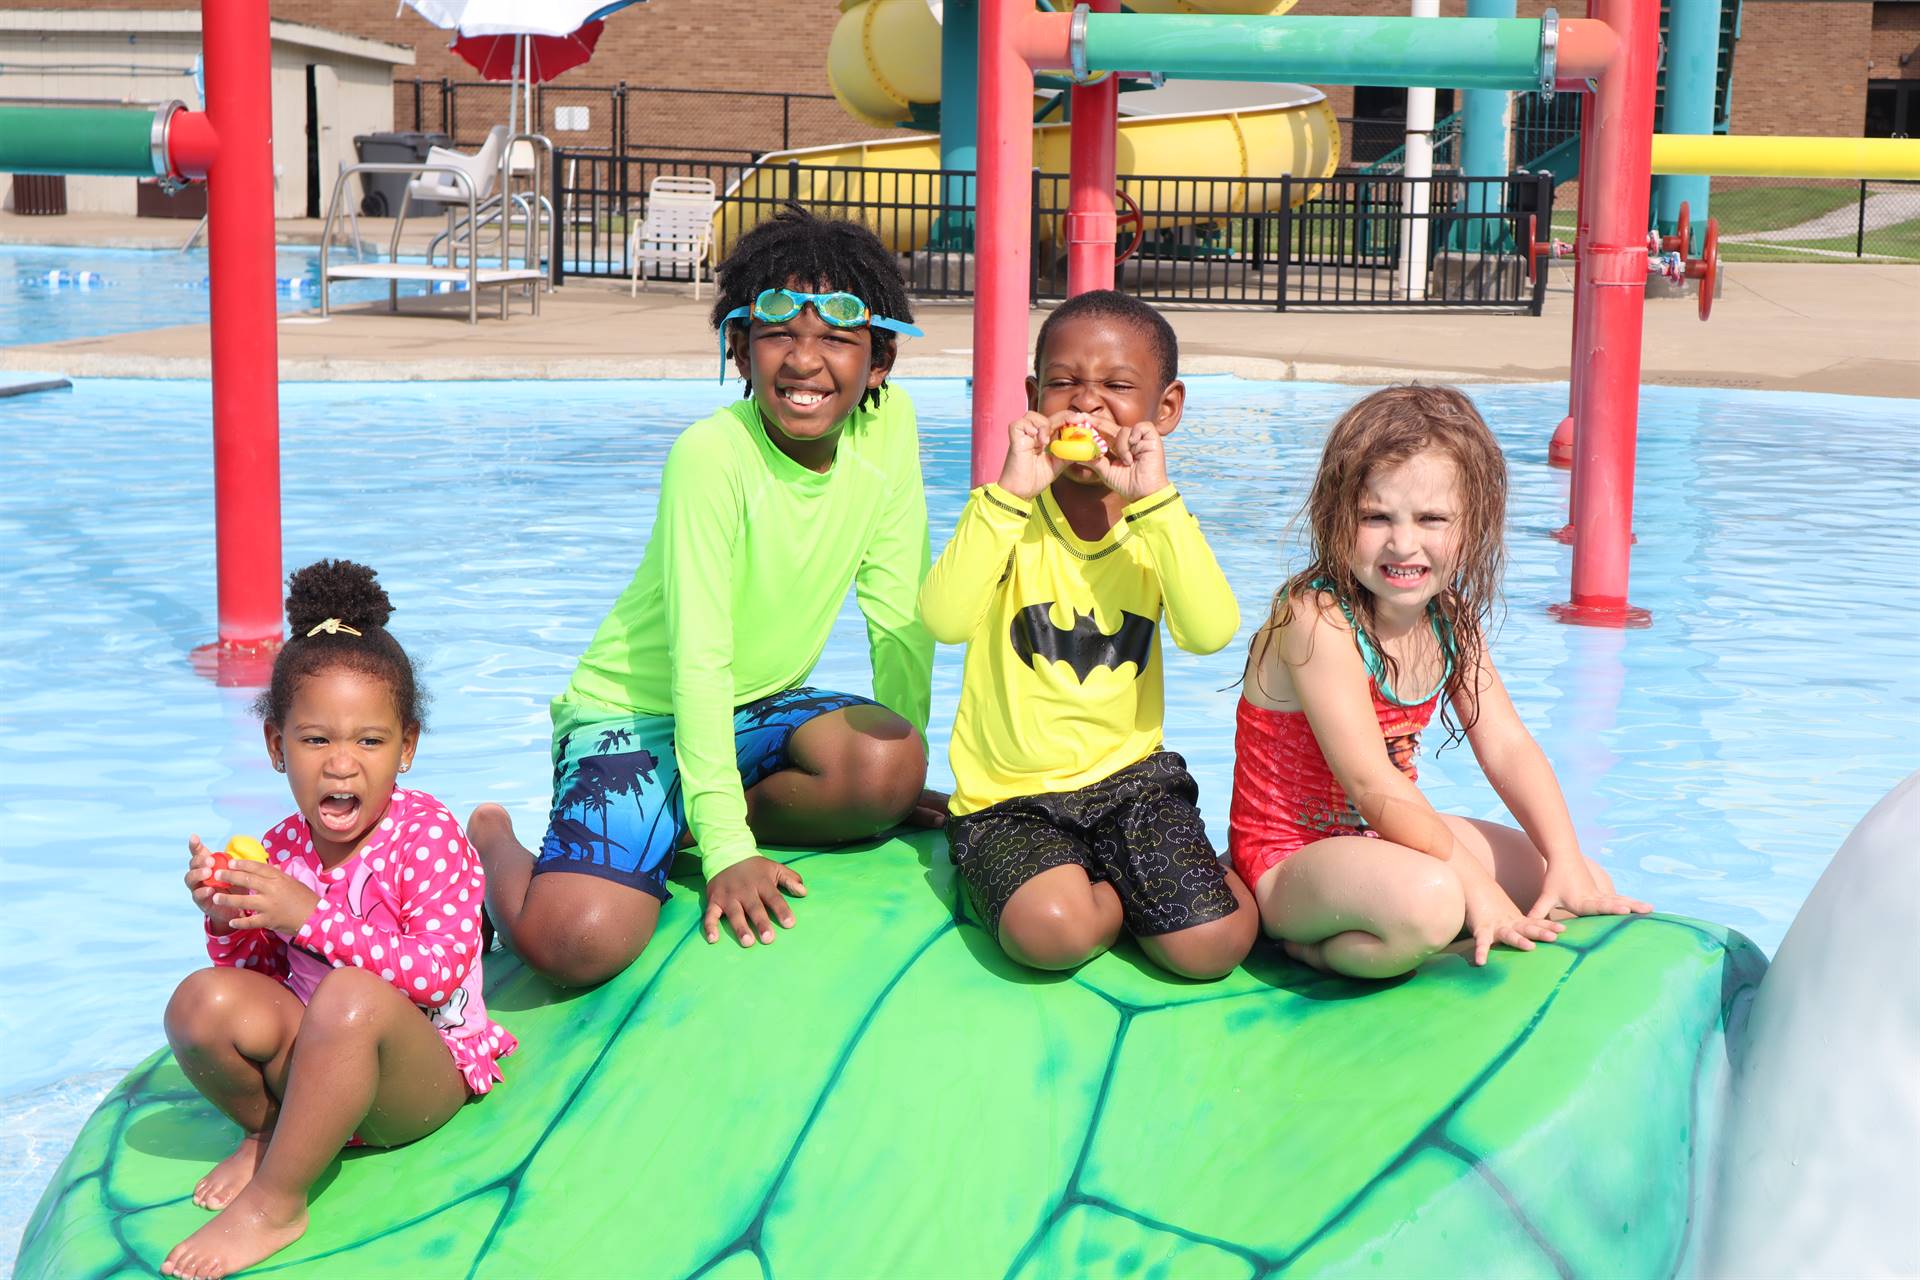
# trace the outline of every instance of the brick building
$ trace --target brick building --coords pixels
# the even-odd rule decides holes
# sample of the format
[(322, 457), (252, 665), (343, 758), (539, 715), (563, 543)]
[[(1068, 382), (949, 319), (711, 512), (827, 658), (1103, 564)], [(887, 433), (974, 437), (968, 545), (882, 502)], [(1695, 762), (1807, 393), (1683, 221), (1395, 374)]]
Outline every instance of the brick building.
[[(1920, 0), (1745, 0), (1731, 93), (1732, 131), (1743, 134), (1859, 135), (1865, 131), (1920, 132)], [(605, 95), (580, 87), (615, 85), (825, 95), (827, 47), (839, 10), (831, 0), (651, 0), (610, 17), (592, 62), (558, 79), (545, 96), (543, 118), (551, 130), (554, 106), (586, 106), (586, 129), (554, 134), (557, 141), (606, 145)], [(630, 148), (759, 151), (879, 135), (826, 100), (638, 92), (628, 99), (627, 135)], [(407, 129), (419, 114), (427, 128), (440, 124), (441, 80), (474, 81), (472, 69), (446, 49), (447, 38), (408, 9), (395, 15), (395, 0), (272, 0), (272, 17), (413, 48), (416, 62), (395, 81), (395, 124)], [(454, 97), (462, 137), (505, 116), (505, 89), (460, 89)], [(187, 0), (8, 0), (9, 9), (183, 9)], [(1376, 0), (1299, 0), (1297, 14), (1377, 14), (1405, 12), (1405, 6)], [(1335, 87), (1328, 92), (1340, 116), (1394, 110), (1395, 96)], [(1545, 0), (1520, 0), (1520, 16), (1538, 16)], [(1442, 0), (1443, 16), (1463, 14), (1465, 0)]]

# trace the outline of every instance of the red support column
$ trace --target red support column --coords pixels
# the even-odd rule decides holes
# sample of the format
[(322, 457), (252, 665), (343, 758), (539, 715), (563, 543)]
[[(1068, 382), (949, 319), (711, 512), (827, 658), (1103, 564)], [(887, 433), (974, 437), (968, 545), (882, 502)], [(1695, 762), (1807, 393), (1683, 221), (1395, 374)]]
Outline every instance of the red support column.
[[(1115, 212), (1118, 76), (1110, 73), (1095, 83), (1074, 86), (1071, 91), (1069, 211), (1066, 220), (1069, 297), (1094, 289), (1113, 289), (1115, 281), (1116, 210)], [(1119, 0), (1091, 0), (1091, 12), (1119, 12)]]
[(1641, 626), (1651, 621), (1648, 613), (1627, 603), (1632, 505), (1647, 256), (1645, 222), (1648, 208), (1658, 29), (1658, 0), (1608, 0), (1605, 15), (1619, 37), (1619, 57), (1600, 79), (1591, 105), (1591, 154), (1583, 158), (1583, 183), (1590, 183), (1591, 235), (1582, 260), (1576, 303), (1585, 319), (1586, 365), (1574, 403), (1573, 518), (1575, 532), (1571, 603), (1552, 607), (1560, 620), (1590, 625)]
[(972, 461), (972, 483), (977, 486), (997, 478), (1005, 458), (1008, 426), (1026, 410), (1025, 382), (1031, 261), (1032, 71), (1018, 48), (1019, 26), (1032, 9), (1031, 0), (982, 0), (979, 17), (978, 152)]
[[(1586, 158), (1592, 154), (1591, 124), (1594, 111), (1594, 101), (1590, 96), (1582, 104), (1580, 131), (1580, 148), (1582, 172), (1577, 183), (1576, 229), (1572, 261), (1575, 298), (1571, 345), (1569, 411), (1552, 436), (1549, 446), (1549, 464), (1557, 467), (1571, 468), (1575, 422), (1573, 414), (1587, 349), (1583, 326), (1584, 312), (1580, 302), (1581, 261), (1590, 239), (1588, 191), (1590, 185), (1585, 176)], [(1594, 0), (1589, 9), (1590, 16), (1598, 17), (1603, 0)], [(1571, 518), (1564, 534), (1563, 541), (1571, 541)]]
[(282, 637), (279, 455), (269, 8), (263, 0), (205, 0), (201, 16), (208, 119), (219, 141), (207, 182), (219, 635), (220, 655), (272, 649)]

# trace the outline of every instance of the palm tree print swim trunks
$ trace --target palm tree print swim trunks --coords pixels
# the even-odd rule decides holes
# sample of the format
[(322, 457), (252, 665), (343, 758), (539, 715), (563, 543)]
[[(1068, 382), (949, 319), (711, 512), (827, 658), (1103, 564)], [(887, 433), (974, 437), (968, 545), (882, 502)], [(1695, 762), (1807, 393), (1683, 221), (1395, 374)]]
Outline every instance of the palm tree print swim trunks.
[[(643, 890), (665, 901), (670, 896), (665, 879), (687, 825), (673, 743), (674, 717), (612, 712), (607, 719), (579, 723), (555, 741), (553, 799), (549, 823), (534, 872), (564, 871), (595, 875)], [(869, 698), (799, 686), (739, 707), (734, 714), (736, 757), (744, 788), (750, 788), (769, 775), (789, 767), (788, 745), (800, 726), (821, 715), (855, 705), (874, 705)]]

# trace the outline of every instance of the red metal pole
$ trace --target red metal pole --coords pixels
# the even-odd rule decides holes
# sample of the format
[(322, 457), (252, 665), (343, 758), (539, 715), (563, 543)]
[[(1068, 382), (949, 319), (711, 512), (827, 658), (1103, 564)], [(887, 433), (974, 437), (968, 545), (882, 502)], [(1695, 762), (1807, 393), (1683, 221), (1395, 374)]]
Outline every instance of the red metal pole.
[(1619, 37), (1619, 58), (1599, 79), (1591, 107), (1591, 155), (1583, 156), (1584, 182), (1592, 220), (1575, 302), (1586, 318), (1586, 371), (1577, 383), (1572, 499), (1575, 534), (1571, 603), (1552, 607), (1560, 620), (1590, 625), (1643, 626), (1651, 616), (1628, 603), (1632, 499), (1647, 258), (1645, 223), (1648, 208), (1658, 34), (1658, 0), (1607, 0), (1605, 15)]
[[(1093, 84), (1075, 85), (1071, 90), (1069, 210), (1066, 221), (1069, 296), (1096, 289), (1113, 289), (1115, 282), (1116, 216), (1115, 212), (1118, 76), (1109, 74)], [(1091, 12), (1119, 12), (1119, 0), (1091, 0)]]
[[(1580, 301), (1581, 261), (1590, 238), (1587, 159), (1592, 153), (1591, 128), (1594, 104), (1590, 97), (1582, 105), (1580, 132), (1581, 173), (1577, 182), (1576, 231), (1572, 261), (1575, 299), (1572, 323), (1569, 411), (1550, 439), (1548, 460), (1551, 466), (1571, 468), (1575, 423), (1573, 409), (1578, 399), (1580, 382), (1588, 346), (1583, 323), (1586, 317)], [(1570, 514), (1569, 525), (1561, 532), (1563, 541), (1571, 542), (1572, 528)], [(1601, 8), (1601, 0), (1594, 0), (1590, 13)]]
[(201, 18), (208, 118), (219, 141), (207, 182), (219, 639), (221, 652), (268, 649), (281, 641), (281, 551), (271, 103), (269, 6), (262, 0), (204, 0)]
[(1033, 73), (1018, 46), (1020, 24), (1032, 11), (1030, 0), (982, 0), (979, 16), (979, 62), (977, 152), (978, 175), (972, 457), (972, 483), (977, 486), (997, 478), (1005, 458), (1008, 426), (1025, 411), (1030, 268)]

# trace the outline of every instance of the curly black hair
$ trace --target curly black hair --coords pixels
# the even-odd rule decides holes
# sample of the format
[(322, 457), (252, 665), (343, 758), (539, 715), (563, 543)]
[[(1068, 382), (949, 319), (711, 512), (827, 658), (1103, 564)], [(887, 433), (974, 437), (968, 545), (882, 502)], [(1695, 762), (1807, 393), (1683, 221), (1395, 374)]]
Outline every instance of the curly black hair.
[[(404, 728), (422, 725), (425, 692), (418, 686), (410, 658), (385, 626), (393, 611), (390, 600), (372, 568), (346, 560), (321, 560), (296, 571), (289, 577), (286, 610), (290, 636), (275, 659), (270, 684), (254, 703), (255, 713), (271, 724), (284, 725), (299, 681), (324, 671), (343, 667), (387, 683)], [(314, 631), (330, 620), (336, 620), (341, 629)]]
[(1091, 290), (1071, 297), (1050, 313), (1041, 326), (1035, 343), (1035, 372), (1040, 373), (1048, 339), (1058, 325), (1072, 319), (1087, 316), (1115, 320), (1135, 326), (1155, 349), (1163, 389), (1178, 378), (1178, 342), (1173, 328), (1159, 311), (1145, 302), (1116, 290)]
[[(874, 315), (911, 323), (912, 313), (903, 275), (893, 255), (870, 229), (855, 222), (817, 218), (799, 205), (791, 204), (744, 235), (717, 270), (718, 295), (709, 320), (719, 332), (729, 311), (749, 306), (763, 289), (793, 286), (811, 292), (848, 291), (864, 301)], [(872, 327), (870, 367), (891, 367), (898, 346), (896, 333)], [(878, 403), (881, 388), (872, 388), (864, 393), (859, 405), (866, 409)]]

